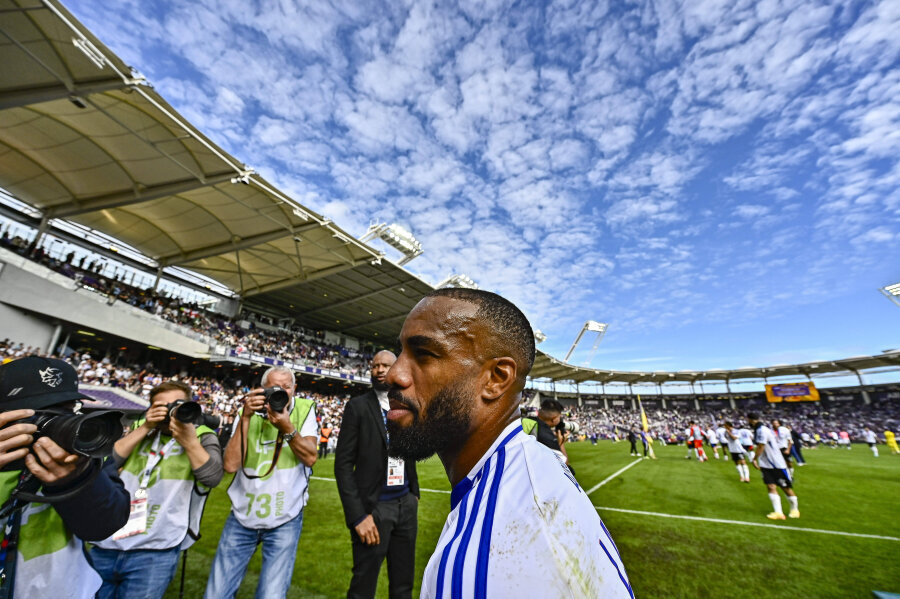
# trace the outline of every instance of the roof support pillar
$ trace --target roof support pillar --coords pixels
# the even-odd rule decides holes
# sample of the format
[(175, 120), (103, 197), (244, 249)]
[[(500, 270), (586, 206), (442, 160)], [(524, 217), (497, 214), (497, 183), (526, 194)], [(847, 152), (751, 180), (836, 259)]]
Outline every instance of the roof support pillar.
[(159, 266), (156, 275), (152, 289), (154, 291), (156, 291), (161, 280), (163, 270), (163, 266)]
[(870, 396), (866, 390), (862, 388), (865, 384), (862, 376), (859, 370), (847, 368), (856, 375), (861, 389), (861, 394), (865, 404), (869, 405), (871, 402)]
[(47, 230), (50, 219), (49, 215), (45, 213), (42, 217), (34, 239), (30, 245), (29, 252), (30, 256), (34, 254)]

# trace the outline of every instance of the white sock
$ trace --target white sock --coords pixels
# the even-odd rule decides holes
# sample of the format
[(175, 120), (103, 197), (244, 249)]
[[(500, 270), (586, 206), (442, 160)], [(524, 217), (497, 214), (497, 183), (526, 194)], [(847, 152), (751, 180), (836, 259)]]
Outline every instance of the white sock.
[(743, 474), (744, 478), (749, 480), (749, 475), (750, 471), (749, 470), (749, 466), (745, 464), (741, 465), (743, 469)]
[(877, 457), (879, 456), (877, 446), (872, 446), (871, 448), (873, 453), (875, 457)]
[(742, 481), (744, 478), (744, 474), (743, 470), (742, 465), (738, 464), (736, 467), (739, 473), (739, 475)]
[(790, 504), (791, 508), (791, 510), (798, 510), (798, 498), (795, 494), (794, 496), (787, 496), (787, 498)]
[(779, 514), (783, 514), (780, 497), (777, 493), (769, 493), (769, 497), (773, 507), (773, 511)]

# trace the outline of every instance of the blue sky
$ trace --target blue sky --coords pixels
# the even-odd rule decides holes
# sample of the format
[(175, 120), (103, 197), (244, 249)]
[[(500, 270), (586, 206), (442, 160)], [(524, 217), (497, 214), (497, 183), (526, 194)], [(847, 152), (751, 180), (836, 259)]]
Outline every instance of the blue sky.
[[(78, 0), (66, 4), (102, 41), (149, 78), (162, 95), (211, 138), (305, 204), (360, 236), (372, 220), (403, 223), (421, 240), (426, 252), (408, 267), (431, 283), (459, 271), (516, 302), (549, 338), (540, 348), (561, 358), (587, 318), (611, 323), (592, 366), (634, 371), (729, 368), (846, 357), (900, 347), (900, 310), (879, 294), (878, 287), (900, 281), (900, 34), (900, 2), (715, 1), (711, 0), (636, 2), (345, 2)], [(592, 339), (587, 338), (572, 362), (586, 361)]]

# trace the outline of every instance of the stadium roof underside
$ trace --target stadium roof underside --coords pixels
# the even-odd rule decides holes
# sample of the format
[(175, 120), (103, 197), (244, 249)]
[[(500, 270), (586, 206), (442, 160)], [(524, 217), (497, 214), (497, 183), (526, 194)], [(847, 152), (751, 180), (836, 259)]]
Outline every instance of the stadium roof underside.
[(222, 283), (244, 298), (245, 305), (296, 317), (302, 323), (368, 338), (395, 336), (399, 320), (431, 287), (321, 216), (294, 201), (197, 131), (139, 76), (57, 3), (34, 0), (0, 0), (0, 187), (42, 213), (43, 221), (66, 219), (107, 234), (151, 257), (160, 267), (175, 266), (186, 268)]

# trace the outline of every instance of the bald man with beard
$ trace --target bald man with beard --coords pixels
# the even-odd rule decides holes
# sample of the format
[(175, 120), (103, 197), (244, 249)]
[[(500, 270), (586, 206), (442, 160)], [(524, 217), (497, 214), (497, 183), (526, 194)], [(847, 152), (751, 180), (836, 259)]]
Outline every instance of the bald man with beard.
[(390, 438), (389, 453), (410, 462), (438, 454), (452, 487), (451, 510), (422, 581), (421, 597), (509, 598), (540, 597), (582, 597), (633, 598), (630, 584), (614, 543), (585, 492), (580, 487), (562, 459), (522, 430), (519, 417), (519, 399), (535, 357), (533, 330), (523, 313), (506, 299), (484, 290), (438, 289), (419, 302), (404, 321), (400, 336), (401, 352), (388, 374), (390, 408), (387, 424)]
[(334, 471), (347, 525), (351, 532), (353, 567), (348, 597), (370, 599), (375, 596), (381, 563), (387, 558), (390, 598), (411, 598), (413, 587), (419, 489), (415, 462), (388, 456), (389, 439), (385, 426), (389, 406), (385, 376), (397, 358), (391, 351), (381, 351), (374, 356), (370, 366), (372, 390), (349, 401), (345, 407), (336, 449)]

